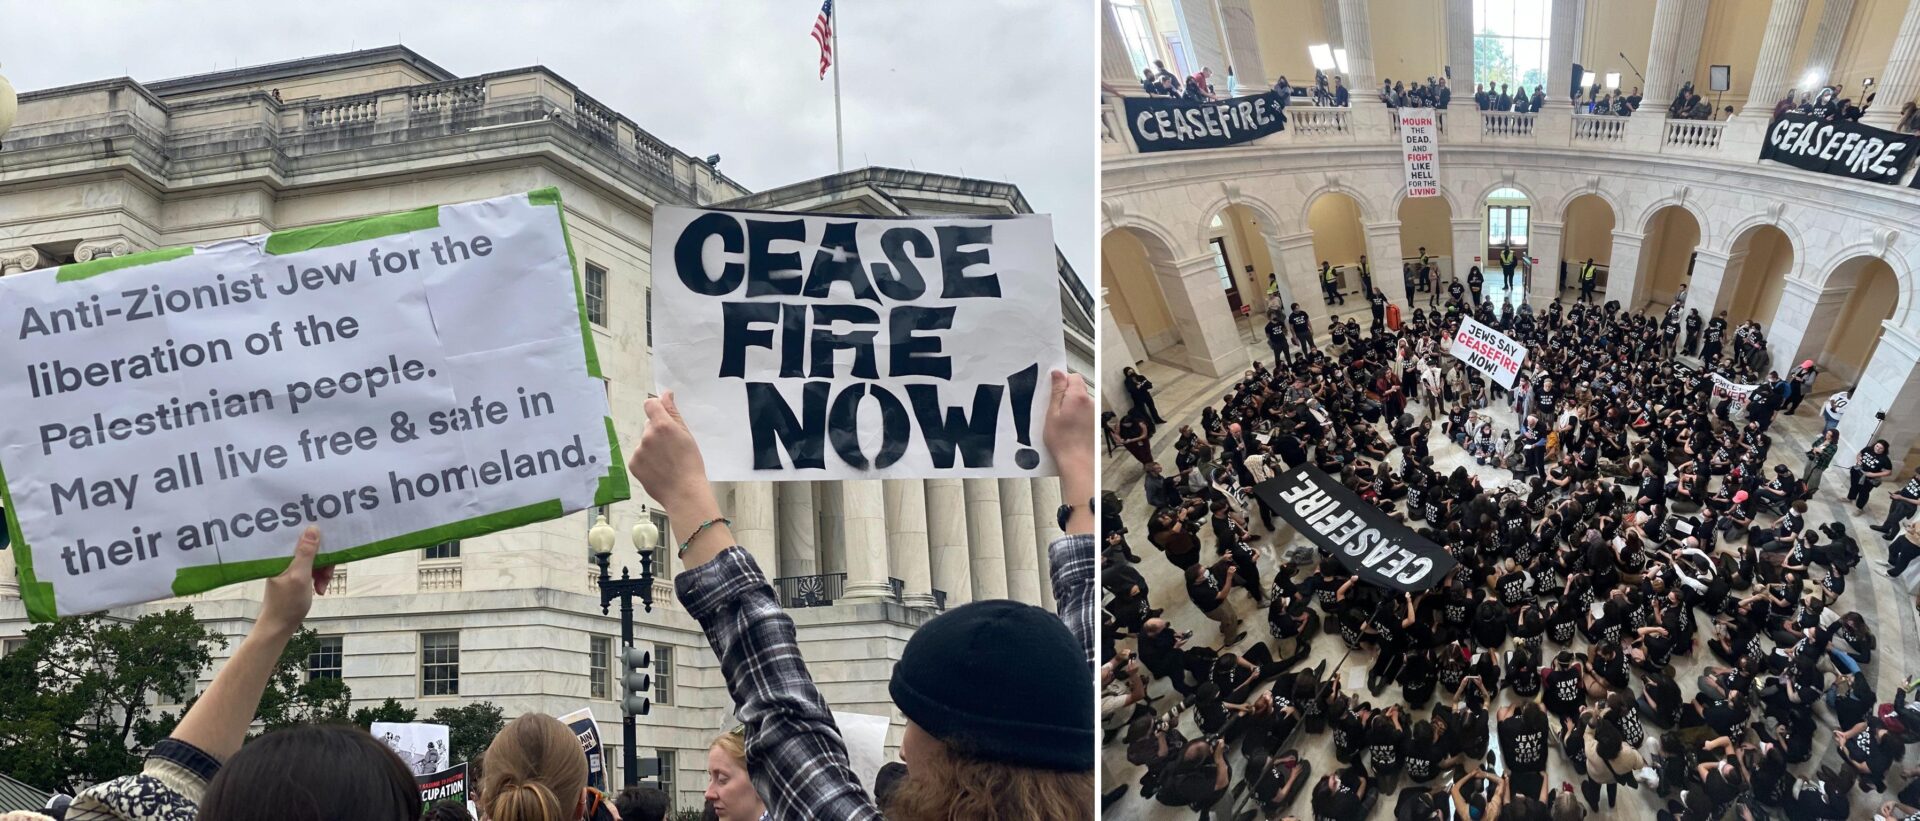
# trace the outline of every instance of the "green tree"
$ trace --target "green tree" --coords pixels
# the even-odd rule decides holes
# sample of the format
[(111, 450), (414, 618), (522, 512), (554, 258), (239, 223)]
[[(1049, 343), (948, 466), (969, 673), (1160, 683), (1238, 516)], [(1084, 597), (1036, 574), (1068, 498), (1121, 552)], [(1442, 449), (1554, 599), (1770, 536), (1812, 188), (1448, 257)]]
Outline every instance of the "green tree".
[(397, 723), (408, 723), (418, 721), (416, 709), (403, 706), (396, 699), (389, 697), (378, 707), (357, 709), (352, 713), (352, 723), (371, 730), (371, 725), (376, 722)]
[(502, 709), (488, 700), (457, 707), (441, 707), (429, 717), (428, 722), (449, 726), (449, 762), (463, 762), (484, 751), (504, 726), (505, 722)]
[(349, 720), (351, 690), (343, 680), (335, 678), (311, 678), (310, 659), (318, 646), (318, 636), (313, 629), (302, 629), (290, 639), (269, 680), (256, 716), (266, 732), (300, 724), (343, 723)]
[(1520, 81), (1514, 59), (1507, 49), (1504, 42), (1491, 31), (1485, 31), (1474, 39), (1474, 56), (1475, 82), (1487, 86), (1489, 91), (1497, 92), (1499, 83), (1513, 84)]
[(194, 693), (200, 676), (210, 665), (215, 650), (226, 647), (226, 638), (196, 622), (190, 607), (145, 615), (130, 622), (95, 616), (70, 618), (30, 628), (24, 646), (0, 660), (0, 770), (39, 787), (73, 794), (89, 785), (136, 772), (147, 749), (168, 733), (179, 717), (173, 713), (154, 714), (151, 703), (186, 703)]

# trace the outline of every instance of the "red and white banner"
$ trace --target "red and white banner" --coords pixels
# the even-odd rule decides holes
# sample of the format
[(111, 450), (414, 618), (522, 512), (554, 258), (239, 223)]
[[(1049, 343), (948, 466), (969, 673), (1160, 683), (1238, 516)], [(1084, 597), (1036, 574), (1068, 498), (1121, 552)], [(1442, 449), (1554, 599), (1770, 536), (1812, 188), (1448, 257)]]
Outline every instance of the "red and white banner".
[(1404, 108), (1399, 110), (1399, 125), (1404, 147), (1407, 194), (1408, 198), (1441, 196), (1437, 176), (1437, 123), (1434, 108)]
[(1511, 389), (1517, 377), (1517, 373), (1528, 353), (1527, 348), (1496, 330), (1467, 317), (1463, 317), (1450, 349), (1452, 355), (1497, 381), (1505, 388)]

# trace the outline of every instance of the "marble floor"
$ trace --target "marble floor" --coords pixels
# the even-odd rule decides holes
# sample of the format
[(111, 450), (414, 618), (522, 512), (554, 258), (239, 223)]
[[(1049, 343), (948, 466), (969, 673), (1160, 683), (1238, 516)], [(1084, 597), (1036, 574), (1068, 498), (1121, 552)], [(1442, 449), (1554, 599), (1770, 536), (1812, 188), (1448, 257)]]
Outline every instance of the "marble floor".
[[(1920, 632), (1910, 597), (1883, 573), (1887, 542), (1868, 527), (1882, 523), (1887, 513), (1887, 487), (1876, 492), (1864, 515), (1845, 502), (1847, 454), (1841, 454), (1825, 477), (1807, 513), (1809, 527), (1842, 519), (1865, 553), (1835, 611), (1859, 610), (1878, 633), (1879, 647), (1867, 669), (1879, 700), (1888, 701), (1898, 686), (1920, 674), (1920, 655), (1913, 651)], [(1118, 448), (1106, 457), (1102, 489), (1116, 492), (1125, 502), (1125, 521), (1141, 572), (1149, 584), (1151, 601), (1178, 630), (1194, 630), (1196, 642), (1218, 641), (1218, 628), (1189, 602), (1180, 573), (1145, 541), (1147, 509), (1139, 464)], [(1156, 404), (1170, 424), (1161, 427), (1154, 439), (1154, 452), (1170, 467), (1179, 424), (1196, 423), (1205, 404), (1217, 402), (1238, 375), (1217, 380), (1150, 361), (1137, 366), (1155, 385)], [(1102, 792), (1126, 785), (1126, 794), (1105, 808), (1102, 817), (1110, 821), (1192, 818), (1193, 812), (1140, 798), (1138, 780), (1144, 768), (1126, 762), (1124, 744), (1116, 740), (1102, 747)], [(1796, 416), (1780, 416), (1772, 428), (1774, 461), (1785, 461), (1798, 473), (1804, 465), (1804, 447), (1819, 432), (1821, 395), (1805, 401)], [(1365, 675), (1374, 653), (1369, 647), (1350, 653), (1337, 634), (1321, 634), (1302, 669), (1324, 660), (1337, 672), (1346, 690), (1365, 699)], [(1508, 471), (1473, 465), (1464, 452), (1438, 435), (1436, 427), (1431, 451), (1442, 475), (1463, 464), (1490, 486), (1507, 482)], [(1815, 708), (1820, 724), (1813, 759), (1791, 769), (1800, 777), (1815, 778), (1819, 768), (1839, 763), (1830, 734), (1836, 720), (1824, 704)], [(1621, 790), (1616, 808), (1602, 810), (1605, 818), (1652, 819), (1664, 803), (1651, 790)], [(1301, 731), (1292, 742), (1311, 763), (1315, 779), (1338, 767), (1332, 753), (1330, 732), (1312, 736)], [(1280, 552), (1299, 542), (1278, 518), (1279, 533), (1264, 531), (1256, 516), (1252, 527), (1265, 537), (1260, 577), (1270, 581)], [(1248, 636), (1230, 649), (1239, 651), (1270, 638), (1263, 611), (1248, 599), (1237, 595), (1230, 599), (1240, 610)], [(1692, 656), (1675, 656), (1674, 662), (1685, 698), (1694, 696), (1693, 678), (1715, 657), (1698, 645)], [(1252, 357), (1270, 362), (1271, 356), (1255, 324), (1242, 319), (1242, 340)], [(1865, 793), (1852, 791), (1853, 817), (1868, 818), (1892, 793)], [(1550, 756), (1549, 783), (1579, 785), (1580, 777), (1557, 751)], [(1155, 681), (1149, 691), (1161, 713), (1181, 699), (1165, 681)], [(1310, 784), (1285, 812), (1310, 819)], [(1905, 783), (1904, 767), (1916, 762), (1910, 758), (1893, 766), (1887, 781), (1893, 792)], [(1392, 796), (1381, 796), (1370, 818), (1392, 818)], [(1215, 818), (1233, 818), (1251, 805), (1245, 800), (1228, 800), (1235, 811)], [(1181, 728), (1190, 739), (1199, 735), (1188, 713)], [(1241, 779), (1243, 760), (1230, 757), (1236, 783)], [(1657, 748), (1657, 730), (1649, 726), (1648, 752)], [(1506, 689), (1492, 711), (1516, 698)], [(1365, 313), (1365, 305), (1349, 297), (1349, 309)], [(1396, 687), (1372, 702), (1395, 699)], [(1211, 538), (1205, 540), (1205, 555), (1212, 556)]]

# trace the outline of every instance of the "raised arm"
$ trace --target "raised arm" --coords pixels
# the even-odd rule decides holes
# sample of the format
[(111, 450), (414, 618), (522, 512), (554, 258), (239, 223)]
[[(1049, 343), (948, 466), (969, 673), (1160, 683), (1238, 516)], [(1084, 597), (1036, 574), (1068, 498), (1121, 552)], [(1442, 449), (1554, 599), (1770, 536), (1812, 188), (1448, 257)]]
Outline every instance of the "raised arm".
[(775, 818), (880, 819), (880, 814), (851, 771), (844, 742), (799, 652), (792, 619), (777, 605), (772, 588), (748, 552), (738, 547), (721, 515), (697, 445), (668, 393), (645, 401), (646, 428), (628, 469), (674, 521), (696, 523), (680, 555), (686, 569), (675, 578), (676, 594), (691, 616), (699, 621), (718, 660), (725, 682), (746, 729), (748, 770), (754, 785)]
[(1059, 471), (1062, 502), (1072, 508), (1063, 527), (1064, 534), (1049, 545), (1049, 572), (1058, 614), (1084, 649), (1090, 666), (1094, 660), (1095, 591), (1096, 560), (1093, 505), (1094, 479), (1093, 405), (1090, 393), (1082, 376), (1056, 371), (1052, 373), (1052, 391), (1042, 437)]

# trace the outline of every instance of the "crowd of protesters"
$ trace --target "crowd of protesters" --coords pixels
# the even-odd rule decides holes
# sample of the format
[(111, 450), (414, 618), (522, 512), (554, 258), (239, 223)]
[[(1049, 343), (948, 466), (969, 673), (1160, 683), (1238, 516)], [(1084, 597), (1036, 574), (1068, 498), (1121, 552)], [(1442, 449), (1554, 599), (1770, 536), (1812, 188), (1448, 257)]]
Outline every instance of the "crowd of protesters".
[[(1232, 817), (1355, 819), (1386, 803), (1396, 819), (1572, 819), (1613, 813), (1624, 789), (1661, 819), (1920, 817), (1920, 778), (1901, 784), (1907, 742), (1920, 739), (1920, 713), (1911, 684), (1889, 693), (1875, 691), (1876, 626), (1859, 611), (1873, 608), (1847, 588), (1864, 552), (1845, 521), (1812, 521), (1819, 467), (1849, 468), (1849, 500), (1862, 510), (1882, 482), (1900, 482), (1880, 535), (1893, 541), (1891, 574), (1916, 585), (1920, 475), (1893, 480), (1885, 441), (1834, 458), (1845, 391), (1821, 409), (1826, 428), (1814, 442), (1776, 441), (1773, 419), (1798, 412), (1818, 373), (1810, 361), (1779, 374), (1753, 322), (1728, 335), (1724, 312), (1705, 320), (1678, 300), (1664, 314), (1623, 313), (1616, 304), (1499, 308), (1454, 290), (1441, 311), (1416, 310), (1402, 327), (1337, 320), (1331, 334), (1275, 334), (1272, 363), (1258, 362), (1156, 453), (1149, 438), (1127, 445), (1140, 464), (1147, 510), (1124, 509), (1114, 487), (1106, 498), (1102, 718), (1109, 758), (1145, 767), (1138, 779), (1107, 780), (1109, 802), (1132, 790), (1164, 805)], [(1251, 487), (1309, 465), (1451, 554), (1459, 566), (1434, 588), (1403, 594), (1364, 582), (1340, 557), (1294, 533)], [(1466, 314), (1518, 340), (1531, 352), (1510, 390), (1447, 354), (1452, 333)], [(1170, 562), (1198, 615), (1155, 608), (1141, 562)], [(1166, 423), (1145, 395), (1126, 428)], [(1334, 771), (1315, 773), (1309, 747), (1330, 742)], [(1805, 450), (1810, 469), (1795, 472), (1782, 456)], [(1339, 673), (1365, 668), (1364, 693)], [(1823, 736), (1833, 752), (1812, 758)]]
[[(919, 626), (894, 665), (888, 692), (907, 721), (898, 761), (881, 772), (871, 794), (854, 775), (844, 741), (796, 643), (795, 627), (750, 554), (735, 544), (710, 483), (697, 445), (668, 394), (646, 401), (647, 427), (628, 467), (649, 495), (678, 521), (700, 523), (679, 547), (684, 571), (675, 577), (676, 598), (700, 624), (718, 660), (740, 726), (715, 740), (708, 754), (707, 816), (725, 821), (801, 821), (885, 818), (901, 821), (959, 818), (1088, 821), (1094, 817), (1092, 657), (1094, 621), (1093, 410), (1082, 378), (1055, 371), (1042, 437), (1059, 468), (1064, 499), (1050, 569), (1058, 613), (1011, 601), (983, 600), (955, 607)], [(311, 526), (300, 538), (285, 572), (269, 581), (255, 625), (168, 737), (153, 745), (141, 773), (94, 786), (54, 811), (63, 821), (466, 821), (466, 809), (451, 803), (423, 809), (413, 772), (392, 750), (357, 726), (305, 725), (246, 739), (273, 668), (332, 576), (332, 567), (315, 567), (321, 533)], [(630, 789), (610, 797), (588, 786), (588, 762), (574, 733), (552, 716), (532, 713), (513, 718), (469, 767), (474, 801), (484, 821), (655, 821), (669, 809), (659, 790)]]

